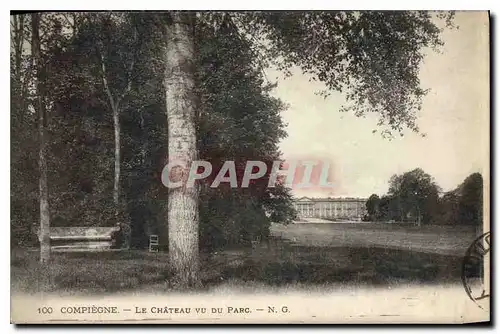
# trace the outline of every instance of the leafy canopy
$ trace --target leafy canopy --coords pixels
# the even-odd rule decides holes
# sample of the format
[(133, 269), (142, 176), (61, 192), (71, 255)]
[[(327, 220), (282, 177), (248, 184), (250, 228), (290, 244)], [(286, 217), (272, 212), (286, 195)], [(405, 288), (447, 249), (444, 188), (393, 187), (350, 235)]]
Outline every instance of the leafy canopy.
[[(437, 24), (439, 19), (445, 20), (447, 26), (452, 26), (453, 13), (434, 13), (426, 11), (365, 11), (361, 12), (316, 11), (312, 12), (265, 12), (237, 13), (233, 15), (233, 20), (256, 45), (256, 50), (260, 53), (264, 65), (275, 65), (279, 70), (288, 71), (293, 66), (298, 66), (314, 80), (324, 83), (327, 89), (323, 93), (326, 97), (332, 91), (344, 92), (348, 100), (341, 110), (354, 112), (358, 117), (374, 111), (380, 116), (378, 125), (385, 129), (383, 133), (390, 135), (395, 131), (401, 134), (405, 128), (418, 132), (416, 121), (417, 112), (421, 108), (423, 96), (428, 92), (420, 87), (419, 67), (422, 62), (426, 48), (435, 49), (444, 43), (440, 38), (441, 29)], [(259, 40), (256, 36), (262, 36)]]

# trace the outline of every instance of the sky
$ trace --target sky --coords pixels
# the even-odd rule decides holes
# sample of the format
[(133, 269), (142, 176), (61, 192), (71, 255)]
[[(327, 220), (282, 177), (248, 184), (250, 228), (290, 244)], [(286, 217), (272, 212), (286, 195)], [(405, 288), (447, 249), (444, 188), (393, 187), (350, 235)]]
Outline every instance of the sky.
[(417, 123), (425, 137), (406, 130), (403, 136), (389, 140), (371, 131), (378, 128), (376, 115), (369, 115), (364, 118), (355, 117), (352, 113), (342, 113), (338, 110), (344, 102), (342, 94), (334, 94), (326, 99), (314, 94), (324, 88), (321, 84), (309, 81), (309, 77), (296, 68), (291, 78), (284, 79), (281, 73), (271, 69), (265, 72), (270, 81), (278, 78), (278, 85), (272, 94), (287, 103), (289, 107), (282, 115), (288, 135), (279, 145), (285, 159), (321, 159), (330, 162), (330, 173), (333, 179), (332, 187), (293, 189), (295, 196), (369, 197), (372, 193), (381, 194), (387, 193), (389, 177), (420, 167), (434, 178), (437, 184), (445, 191), (454, 190), (470, 173), (479, 172), (489, 179), (489, 38), (487, 12), (457, 12), (455, 19), (458, 29), (445, 29), (442, 34), (444, 45), (438, 53), (429, 50), (420, 69), (421, 87), (432, 89), (423, 100), (423, 107), (418, 116)]

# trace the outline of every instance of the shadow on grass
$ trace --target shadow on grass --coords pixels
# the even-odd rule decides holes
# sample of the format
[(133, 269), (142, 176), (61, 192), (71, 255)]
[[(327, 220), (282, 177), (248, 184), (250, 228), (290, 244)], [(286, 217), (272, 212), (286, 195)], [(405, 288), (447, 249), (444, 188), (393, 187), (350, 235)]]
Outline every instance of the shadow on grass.
[(168, 263), (166, 254), (136, 251), (73, 253), (53, 253), (49, 263), (43, 265), (38, 262), (39, 256), (38, 252), (28, 251), (16, 251), (11, 255), (11, 283), (13, 290), (20, 291), (34, 292), (39, 291), (65, 293), (71, 294), (76, 293), (111, 293), (119, 291), (136, 289), (142, 285), (164, 283), (168, 282), (171, 275), (168, 270)]
[[(223, 268), (221, 275), (221, 281), (233, 279), (250, 282), (261, 282), (268, 285), (278, 286), (298, 283), (319, 285), (337, 283), (376, 286), (406, 283), (434, 284), (441, 283), (456, 283), (460, 282), (462, 271), (462, 257), (416, 252), (375, 247), (360, 247), (356, 248), (342, 247), (331, 248), (323, 247), (306, 247), (279, 242), (281, 248), (277, 253), (275, 249), (267, 248), (263, 251), (267, 256), (252, 255), (247, 257), (237, 266)], [(468, 268), (467, 277), (478, 276), (478, 268)], [(210, 284), (215, 282), (205, 282)]]
[[(245, 282), (260, 283), (271, 286), (280, 286), (294, 284), (308, 285), (349, 284), (373, 286), (394, 285), (408, 283), (432, 284), (437, 283), (455, 283), (460, 282), (462, 266), (462, 257), (423, 253), (374, 247), (355, 248), (343, 247), (332, 248), (322, 247), (308, 247), (293, 245), (281, 240), (273, 240), (255, 249), (249, 249), (202, 256), (202, 289), (209, 289), (224, 282)], [(13, 290), (32, 292), (42, 291), (66, 294), (92, 294), (131, 291), (168, 291), (173, 289), (170, 283), (172, 276), (168, 269), (168, 253), (149, 253), (145, 251), (131, 251), (96, 253), (54, 253), (49, 265), (39, 265), (37, 252), (20, 251), (12, 253), (11, 272)], [(469, 268), (468, 276), (478, 276), (477, 268)]]

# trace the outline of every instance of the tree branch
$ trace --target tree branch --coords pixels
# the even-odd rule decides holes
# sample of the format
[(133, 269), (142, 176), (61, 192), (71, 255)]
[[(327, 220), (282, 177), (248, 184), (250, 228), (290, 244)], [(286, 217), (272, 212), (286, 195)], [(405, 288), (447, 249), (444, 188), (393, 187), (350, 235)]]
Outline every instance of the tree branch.
[[(134, 69), (135, 63), (135, 53), (134, 53), (128, 70), (126, 74), (127, 76), (127, 86), (125, 90), (123, 92), (117, 102), (118, 105), (125, 97), (130, 91), (132, 87), (132, 80), (133, 82), (132, 74)], [(135, 26), (134, 27), (134, 42), (137, 43), (137, 30)]]
[[(257, 41), (253, 35), (249, 33), (246, 29), (242, 28), (244, 26), (241, 22), (237, 21), (237, 18), (226, 13), (229, 22), (234, 28), (236, 33), (241, 40), (246, 40), (246, 37), (240, 33), (240, 29), (244, 31), (242, 32), (251, 39), (253, 43), (261, 49), (266, 49), (261, 43)], [(266, 62), (263, 58), (259, 51), (255, 51), (250, 45), (249, 49), (252, 54), (256, 57), (258, 66), (264, 78), (269, 85), (270, 81), (267, 77), (264, 66), (265, 66)]]
[[(127, 85), (121, 94), (114, 99), (111, 90), (109, 83), (107, 79), (107, 73), (104, 55), (101, 51), (98, 42), (96, 45), (96, 52), (101, 63), (101, 74), (104, 87), (112, 108), (113, 110), (117, 110), (119, 106), (122, 101), (131, 90), (133, 81), (132, 74), (134, 70), (135, 64), (135, 53), (132, 59), (126, 72), (127, 80)], [(137, 41), (137, 31), (138, 30), (134, 29), (134, 40)], [(106, 15), (106, 13), (103, 14)], [(108, 14), (111, 15), (111, 13)]]
[[(62, 16), (68, 25), (69, 27), (72, 31), (72, 36), (75, 37), (76, 33), (76, 16), (73, 14), (75, 13), (66, 13), (62, 15)], [(68, 15), (70, 15), (72, 14), (73, 22), (68, 18)]]
[(28, 85), (31, 79), (31, 78), (33, 71), (33, 65), (31, 61), (30, 63), (29, 61), (28, 66), (25, 76), (24, 81), (21, 88), (21, 95), (24, 100), (28, 94)]
[[(66, 22), (69, 26), (69, 27), (73, 28), (74, 26), (73, 22), (72, 24), (71, 22), (67, 16), (67, 14), (63, 14), (62, 16)], [(69, 12), (68, 14), (70, 14)]]
[(123, 100), (126, 95), (130, 92), (132, 84), (132, 72), (134, 68), (135, 64), (135, 60), (132, 60), (129, 67), (127, 74), (127, 86), (125, 90), (123, 92), (120, 97), (117, 101), (117, 105)]
[(96, 48), (100, 61), (101, 69), (101, 73), (103, 84), (104, 87), (110, 103), (112, 110), (116, 110), (114, 109), (118, 106), (115, 103), (111, 90), (109, 86), (106, 73), (106, 69), (105, 60), (103, 55), (99, 50), (97, 46)]

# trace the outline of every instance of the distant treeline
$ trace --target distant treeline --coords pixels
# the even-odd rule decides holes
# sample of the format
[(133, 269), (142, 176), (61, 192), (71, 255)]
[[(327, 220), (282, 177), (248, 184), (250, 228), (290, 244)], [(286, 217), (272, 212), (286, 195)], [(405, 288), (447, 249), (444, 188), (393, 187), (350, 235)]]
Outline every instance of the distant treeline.
[(387, 194), (382, 196), (372, 194), (366, 204), (367, 214), (363, 219), (373, 221), (385, 221), (392, 220), (400, 222), (412, 222), (426, 224), (456, 224), (480, 226), (483, 221), (483, 179), (480, 173), (474, 173), (470, 175), (454, 190), (443, 193), (432, 177), (421, 169), (416, 169), (400, 175), (394, 175), (389, 181), (389, 189)]

